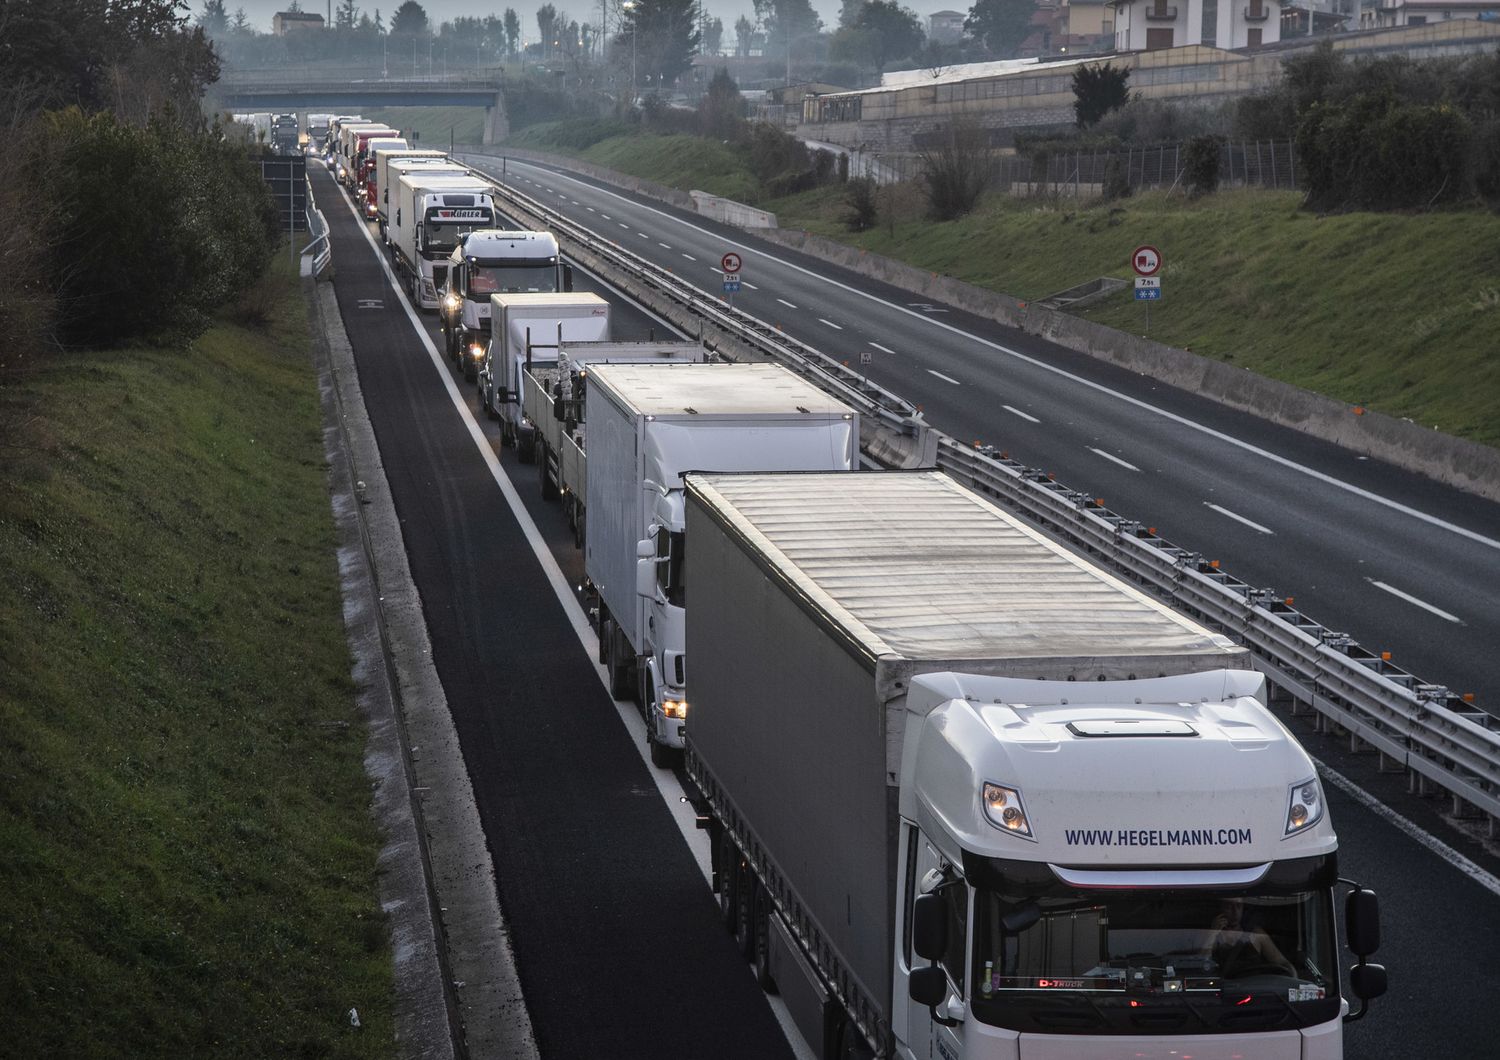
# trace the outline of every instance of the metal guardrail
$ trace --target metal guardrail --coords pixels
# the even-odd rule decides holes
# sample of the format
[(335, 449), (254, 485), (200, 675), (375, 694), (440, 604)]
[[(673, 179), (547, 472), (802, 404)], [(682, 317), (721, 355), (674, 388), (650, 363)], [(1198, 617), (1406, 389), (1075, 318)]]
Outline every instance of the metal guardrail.
[(300, 251), (298, 258), (312, 254), (311, 274), (315, 280), (319, 278), (331, 263), (331, 244), (329, 238), (330, 228), (323, 213), (315, 204), (309, 180), (307, 199), (308, 207), (306, 213), (308, 230), (314, 237), (311, 242)]
[(502, 197), (614, 272), (609, 278), (627, 287), (642, 281), (723, 334), (744, 342), (815, 379), (822, 378), (834, 395), (905, 430), (928, 432), (937, 440), (936, 464), (952, 476), (1032, 521), (1097, 562), (1249, 649), (1257, 665), (1301, 708), (1317, 712), (1320, 728), (1332, 723), (1408, 772), (1413, 790), (1426, 794), (1434, 784), (1453, 795), (1455, 815), (1485, 814), (1492, 836), (1500, 822), (1500, 733), (1491, 728), (1495, 720), (1443, 686), (1428, 683), (1297, 610), (1291, 600), (1239, 580), (1202, 555), (1174, 545), (1140, 523), (1114, 513), (1093, 498), (1055, 482), (1051, 475), (1019, 463), (991, 447), (971, 447), (929, 428), (912, 404), (864, 379), (844, 365), (594, 233), (508, 185), (495, 182)]

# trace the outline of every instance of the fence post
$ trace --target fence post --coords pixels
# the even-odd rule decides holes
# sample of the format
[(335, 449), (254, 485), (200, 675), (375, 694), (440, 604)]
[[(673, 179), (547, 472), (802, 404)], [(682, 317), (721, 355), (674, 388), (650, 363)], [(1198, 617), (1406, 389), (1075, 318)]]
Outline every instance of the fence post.
[(1277, 174), (1275, 158), (1276, 150), (1274, 141), (1272, 141), (1270, 147), (1271, 171), (1271, 180), (1273, 189), (1279, 188), (1279, 184), (1277, 178)]
[(1289, 177), (1291, 190), (1295, 190), (1296, 186), (1295, 167), (1295, 145), (1294, 141), (1288, 140), (1289, 164)]
[(1247, 142), (1242, 141), (1242, 150), (1244, 157), (1245, 185), (1247, 189), (1250, 187), (1250, 180), (1248, 172), (1248, 147)]

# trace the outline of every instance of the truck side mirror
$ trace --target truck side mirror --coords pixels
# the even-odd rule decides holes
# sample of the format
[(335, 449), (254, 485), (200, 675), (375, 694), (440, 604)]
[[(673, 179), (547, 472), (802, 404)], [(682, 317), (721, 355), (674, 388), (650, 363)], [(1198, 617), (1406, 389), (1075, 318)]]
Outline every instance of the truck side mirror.
[(637, 560), (636, 571), (636, 591), (639, 596), (649, 599), (654, 599), (656, 592), (656, 564), (654, 558), (642, 558)]
[(1362, 963), (1350, 969), (1350, 987), (1354, 996), (1362, 1001), (1367, 1001), (1384, 995), (1388, 988), (1388, 976), (1384, 965)]
[(656, 552), (656, 546), (654, 541), (649, 538), (638, 540), (636, 548), (636, 556), (637, 560), (650, 558), (654, 559)]
[(913, 928), (912, 932), (913, 948), (918, 956), (931, 961), (941, 960), (947, 950), (947, 912), (946, 903), (942, 896), (937, 894), (927, 894), (916, 898), (913, 907)]
[(1375, 892), (1366, 888), (1355, 888), (1345, 898), (1345, 925), (1347, 946), (1354, 955), (1362, 959), (1376, 953), (1380, 944), (1378, 898)]
[(910, 972), (908, 981), (910, 998), (918, 1003), (934, 1009), (945, 1001), (948, 993), (947, 975), (939, 965), (930, 965), (926, 967), (914, 969)]
[(574, 289), (574, 280), (573, 267), (568, 264), (563, 264), (563, 292), (572, 292)]

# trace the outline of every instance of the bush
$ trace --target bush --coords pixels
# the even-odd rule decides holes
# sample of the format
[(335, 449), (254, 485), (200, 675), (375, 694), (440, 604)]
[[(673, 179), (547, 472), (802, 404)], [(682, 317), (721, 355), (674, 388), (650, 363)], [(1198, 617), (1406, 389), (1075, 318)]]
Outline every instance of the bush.
[(945, 141), (939, 146), (921, 152), (923, 190), (927, 197), (929, 218), (939, 221), (954, 220), (967, 214), (974, 209), (988, 184), (991, 174), (991, 154), (988, 131), (973, 123), (960, 121), (951, 124)]
[(1183, 150), (1184, 175), (1191, 197), (1196, 198), (1211, 194), (1217, 190), (1220, 178), (1221, 143), (1217, 137), (1205, 135), (1192, 138), (1186, 143)]
[(1105, 201), (1115, 201), (1131, 197), (1132, 191), (1127, 171), (1125, 157), (1117, 153), (1109, 156), (1105, 169), (1102, 191), (1102, 196)]
[(842, 218), (845, 225), (850, 231), (859, 232), (873, 228), (878, 221), (877, 188), (875, 181), (869, 177), (858, 177), (848, 181), (844, 198), (847, 209)]
[(221, 139), (216, 131), (197, 135), (159, 118), (142, 128), (125, 125), (106, 112), (88, 116), (74, 109), (43, 116), (45, 147), (30, 181), (53, 197), (58, 217), (49, 278), (59, 299), (59, 334), (65, 344), (108, 347), (148, 338), (185, 343), (206, 328), (215, 309), (230, 302), (262, 272), (281, 237), (277, 212), (268, 190), (242, 148)]

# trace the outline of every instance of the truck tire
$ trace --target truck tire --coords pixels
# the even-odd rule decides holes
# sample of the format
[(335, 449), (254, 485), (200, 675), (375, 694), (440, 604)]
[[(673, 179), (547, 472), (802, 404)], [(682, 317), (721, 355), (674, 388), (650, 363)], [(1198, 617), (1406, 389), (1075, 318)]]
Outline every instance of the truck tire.
[(774, 914), (769, 896), (763, 887), (757, 887), (753, 913), (753, 952), (751, 962), (753, 966), (757, 982), (765, 993), (772, 995), (778, 994), (777, 985), (771, 973), (769, 958), (769, 941), (771, 926), (770, 919)]
[(720, 885), (718, 893), (721, 920), (727, 930), (731, 935), (735, 934), (738, 912), (738, 893), (740, 853), (726, 830), (719, 835), (719, 846)]
[(598, 617), (596, 629), (598, 641), (597, 661), (601, 664), (608, 664), (608, 639), (610, 635), (611, 621), (604, 605), (600, 602), (598, 610)]
[(754, 929), (754, 912), (759, 890), (759, 882), (747, 863), (742, 857), (736, 860), (738, 878), (737, 889), (737, 905), (734, 932), (736, 941), (742, 957), (748, 962), (753, 959), (755, 934)]
[(519, 461), (524, 464), (531, 464), (536, 460), (537, 446), (537, 439), (534, 430), (523, 433), (517, 431), (516, 436), (517, 453)]
[(539, 442), (538, 447), (538, 455), (537, 460), (539, 471), (541, 495), (544, 500), (551, 501), (559, 500), (560, 491), (552, 475), (550, 468), (550, 450), (545, 442)]
[(647, 737), (652, 765), (662, 769), (673, 770), (682, 762), (682, 753), (680, 749), (670, 747), (659, 742), (655, 739), (650, 729), (648, 729)]
[(873, 1060), (874, 1055), (853, 1021), (845, 1014), (838, 1037), (837, 1060)]
[(629, 701), (633, 696), (635, 676), (631, 671), (631, 664), (634, 660), (633, 653), (622, 650), (622, 637), (616, 625), (611, 621), (608, 642), (608, 657), (606, 663), (609, 680), (609, 690), (612, 698), (621, 701)]

